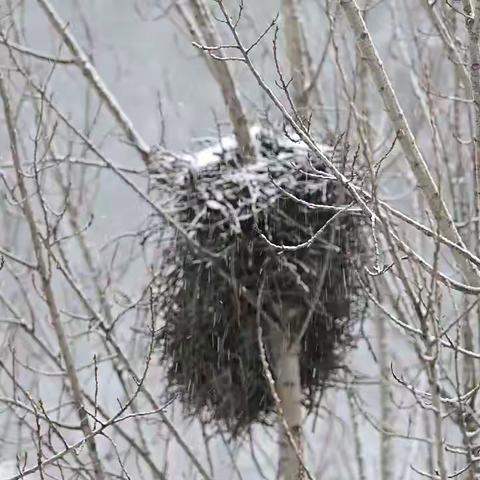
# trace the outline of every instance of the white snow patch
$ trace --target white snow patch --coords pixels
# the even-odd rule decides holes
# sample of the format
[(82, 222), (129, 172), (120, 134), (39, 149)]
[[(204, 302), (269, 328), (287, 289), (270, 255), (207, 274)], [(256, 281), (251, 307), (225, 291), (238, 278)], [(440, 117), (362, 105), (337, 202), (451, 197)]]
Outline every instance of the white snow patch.
[[(193, 168), (200, 170), (209, 166), (215, 165), (221, 158), (224, 153), (236, 151), (237, 146), (236, 137), (232, 134), (220, 138), (217, 142), (210, 146), (193, 153), (186, 153), (184, 157)], [(296, 134), (289, 134), (290, 138), (286, 136), (277, 137), (278, 145), (283, 149), (293, 151), (295, 155), (306, 156), (310, 149)], [(269, 133), (258, 124), (250, 128), (250, 133), (254, 143), (254, 147), (257, 154), (257, 158), (261, 158), (260, 151), (260, 139), (263, 132), (267, 134)], [(287, 152), (281, 152), (278, 156), (279, 160), (286, 160), (290, 154)], [(332, 148), (325, 145), (321, 145), (322, 150), (326, 153), (332, 152)], [(253, 166), (264, 163), (257, 161)]]

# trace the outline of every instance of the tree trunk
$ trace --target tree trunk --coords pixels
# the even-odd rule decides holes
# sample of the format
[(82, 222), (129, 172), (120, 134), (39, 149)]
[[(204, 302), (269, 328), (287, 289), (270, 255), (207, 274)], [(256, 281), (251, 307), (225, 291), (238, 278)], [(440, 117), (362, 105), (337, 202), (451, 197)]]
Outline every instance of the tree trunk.
[(276, 382), (277, 391), (284, 417), (279, 421), (279, 449), (278, 480), (298, 480), (303, 478), (303, 469), (299, 458), (303, 457), (303, 437), (302, 428), (303, 416), (302, 397), (300, 377), (299, 348), (298, 344), (291, 345), (289, 335), (278, 333), (274, 339)]
[(293, 95), (292, 96), (294, 105), (300, 115), (305, 115), (308, 104), (308, 97), (306, 89), (307, 85), (307, 74), (308, 70), (304, 52), (304, 46), (302, 40), (302, 27), (299, 15), (297, 0), (283, 0), (282, 4), (282, 8), (287, 57), (290, 65), (290, 72), (292, 80)]
[[(240, 100), (239, 92), (235, 83), (229, 64), (225, 61), (214, 59), (208, 54), (206, 54), (207, 62), (210, 62), (211, 67), (211, 71), (220, 87), (221, 91), (241, 154), (242, 163), (254, 163), (256, 159), (255, 150), (250, 133), (247, 117)], [(214, 24), (210, 10), (203, 0), (190, 0), (191, 9), (197, 26), (202, 37), (194, 40), (211, 47), (221, 45), (221, 39)], [(216, 57), (225, 57), (221, 49), (215, 52)], [(179, 3), (177, 8), (182, 8)], [(184, 20), (187, 15), (183, 14)]]

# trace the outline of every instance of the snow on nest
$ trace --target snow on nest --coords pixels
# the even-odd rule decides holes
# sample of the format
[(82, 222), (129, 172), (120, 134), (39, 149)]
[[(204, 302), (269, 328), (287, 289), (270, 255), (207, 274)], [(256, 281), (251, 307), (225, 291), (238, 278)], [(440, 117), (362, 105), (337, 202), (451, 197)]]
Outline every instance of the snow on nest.
[[(263, 139), (268, 138), (275, 139), (281, 152), (275, 157), (279, 160), (289, 160), (292, 156), (306, 158), (310, 148), (294, 134), (288, 136), (275, 134), (270, 130), (265, 129), (258, 125), (256, 125), (250, 128), (250, 134), (253, 141), (258, 161), (249, 165), (254, 169), (263, 163), (260, 160), (265, 158), (260, 151)], [(220, 138), (217, 142), (205, 148), (193, 153), (185, 154), (182, 158), (187, 161), (194, 170), (201, 170), (215, 165), (227, 154), (235, 152), (237, 148), (237, 142), (235, 136), (232, 134)], [(321, 145), (322, 150), (326, 153), (332, 151), (331, 147), (325, 145)]]

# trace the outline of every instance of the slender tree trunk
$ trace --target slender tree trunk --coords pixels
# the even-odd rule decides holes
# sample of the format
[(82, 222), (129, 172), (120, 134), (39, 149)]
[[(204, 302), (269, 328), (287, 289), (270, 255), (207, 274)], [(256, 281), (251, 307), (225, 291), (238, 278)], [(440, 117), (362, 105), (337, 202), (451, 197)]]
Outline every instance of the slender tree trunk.
[(389, 480), (395, 477), (392, 462), (394, 457), (392, 447), (392, 437), (388, 433), (392, 428), (392, 411), (391, 407), (389, 378), (390, 374), (390, 365), (388, 357), (388, 341), (385, 320), (382, 316), (378, 311), (375, 319), (378, 338), (378, 348), (379, 352), (378, 357), (381, 378), (380, 379), (380, 411), (381, 415), (380, 419), (381, 423), (380, 450), (380, 470), (381, 480)]
[(298, 10), (298, 0), (283, 0), (282, 6), (283, 20), (286, 48), (286, 52), (290, 67), (290, 72), (292, 80), (293, 94), (293, 103), (298, 112), (301, 116), (305, 115), (308, 102), (307, 85), (307, 79), (308, 71), (304, 49), (302, 31), (302, 26)]
[[(298, 343), (292, 345), (288, 335), (277, 333), (274, 339), (275, 363), (275, 370), (277, 379), (276, 384), (278, 396), (280, 400), (284, 418), (279, 421), (279, 449), (278, 480), (298, 480), (303, 478), (303, 469), (299, 459), (303, 454), (303, 441), (302, 424), (304, 415), (302, 403), (302, 397), (300, 377), (300, 366), (299, 357), (300, 349)], [(292, 439), (296, 444), (292, 446)], [(288, 428), (286, 432), (285, 422)]]
[[(242, 160), (244, 163), (255, 162), (255, 151), (249, 129), (247, 117), (240, 100), (239, 93), (233, 77), (231, 71), (229, 64), (225, 61), (214, 59), (207, 54), (206, 59), (212, 65), (210, 69), (221, 89), (222, 94), (239, 148), (242, 154)], [(220, 45), (222, 43), (212, 19), (212, 16), (208, 7), (203, 0), (190, 0), (190, 4), (194, 19), (198, 29), (197, 35), (201, 35), (201, 39), (193, 39), (207, 46), (211, 47)], [(221, 50), (217, 50), (214, 54), (219, 57), (224, 56)], [(188, 17), (185, 11), (181, 14), (184, 19)], [(182, 9), (180, 3), (178, 8)]]

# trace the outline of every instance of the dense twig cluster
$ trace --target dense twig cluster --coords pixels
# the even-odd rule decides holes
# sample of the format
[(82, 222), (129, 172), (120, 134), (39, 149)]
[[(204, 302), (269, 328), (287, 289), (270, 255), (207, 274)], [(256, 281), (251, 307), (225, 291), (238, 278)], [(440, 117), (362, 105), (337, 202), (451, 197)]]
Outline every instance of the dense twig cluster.
[(256, 342), (256, 303), (248, 300), (257, 297), (261, 279), (265, 279), (261, 305), (267, 336), (277, 329), (287, 330), (292, 340), (301, 335), (301, 379), (307, 408), (312, 408), (330, 373), (339, 366), (342, 351), (351, 342), (350, 327), (359, 314), (354, 309), (357, 293), (354, 268), (361, 252), (359, 237), (362, 221), (349, 210), (341, 189), (318, 161), (311, 159), (303, 145), (259, 129), (255, 135), (258, 151), (257, 162), (241, 166), (236, 147), (218, 147), (201, 152), (195, 159), (177, 159), (155, 176), (155, 187), (167, 197), (170, 205), (174, 205), (176, 219), (196, 242), (212, 254), (199, 253), (184, 237), (162, 243), (165, 260), (159, 284), (159, 300), (165, 323), (160, 335), (163, 355), (167, 362), (170, 390), (180, 394), (189, 412), (201, 415), (207, 421), (221, 421), (234, 436), (255, 421), (265, 421), (274, 404), (263, 374)]

